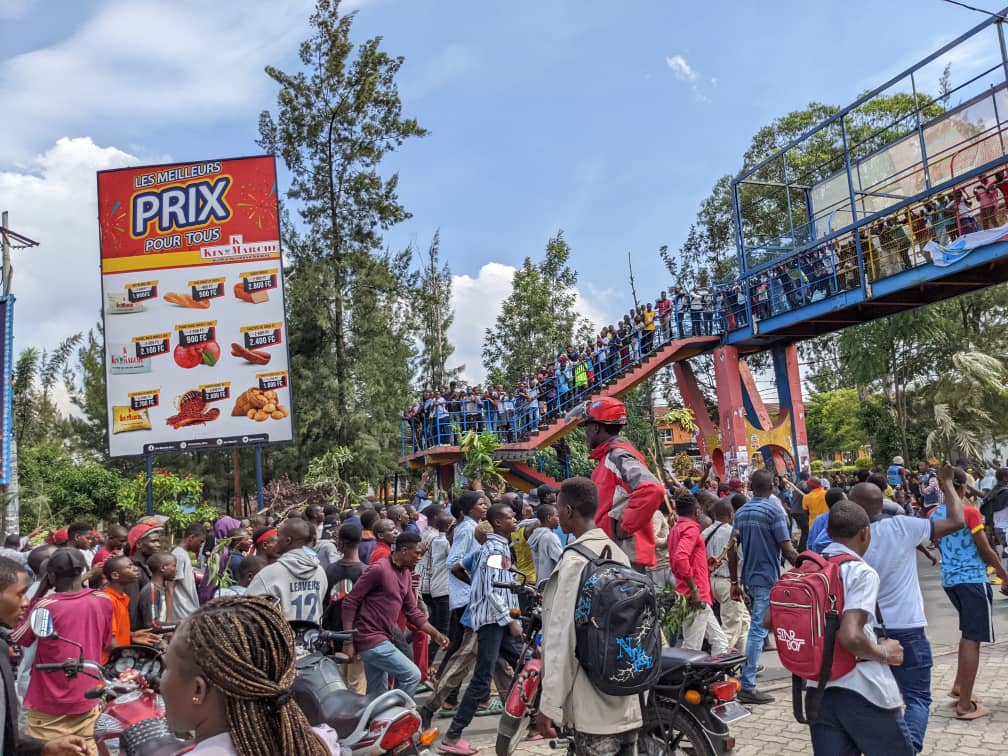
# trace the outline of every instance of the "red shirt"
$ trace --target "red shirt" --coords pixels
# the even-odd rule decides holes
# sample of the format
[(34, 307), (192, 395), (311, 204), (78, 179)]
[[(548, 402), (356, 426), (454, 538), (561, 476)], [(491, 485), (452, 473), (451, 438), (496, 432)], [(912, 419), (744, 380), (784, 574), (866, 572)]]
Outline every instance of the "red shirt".
[[(112, 554), (107, 547), (103, 545), (99, 548), (95, 554), (92, 562), (92, 566), (104, 563)], [(114, 554), (120, 555), (123, 551), (117, 550)]]
[(368, 560), (368, 564), (372, 565), (381, 559), (384, 558), (390, 557), (392, 552), (390, 545), (381, 541), (377, 541), (375, 546)]
[(660, 318), (663, 317), (670, 312), (672, 305), (671, 300), (666, 298), (665, 300), (659, 299), (655, 302), (655, 308)]
[[(32, 608), (47, 608), (52, 616), (54, 629), (60, 635), (83, 645), (83, 659), (99, 662), (111, 638), (112, 620), (112, 602), (102, 593), (86, 589), (73, 593), (53, 593), (39, 600)], [(84, 698), (85, 692), (97, 684), (94, 679), (83, 674), (68, 680), (62, 671), (38, 671), (33, 668), (30, 683), (24, 699), (24, 707), (57, 717), (83, 714), (95, 708), (96, 701)], [(53, 638), (39, 638), (34, 664), (64, 662), (67, 658), (77, 656), (78, 650), (64, 641)], [(27, 618), (11, 635), (11, 639), (25, 648), (37, 640)]]
[(691, 590), (685, 578), (690, 577), (696, 585), (699, 598), (708, 604), (713, 604), (706, 549), (699, 525), (695, 520), (684, 517), (679, 519), (670, 532), (668, 543), (670, 565), (677, 582), (676, 591), (683, 595), (689, 595)]
[(414, 629), (421, 627), (426, 621), (426, 615), (418, 608), (412, 578), (412, 570), (396, 568), (391, 559), (383, 559), (373, 564), (356, 580), (350, 593), (343, 599), (342, 610), (343, 627), (356, 629), (354, 644), (356, 652), (363, 652), (391, 639), (400, 613), (404, 614), (408, 626)]

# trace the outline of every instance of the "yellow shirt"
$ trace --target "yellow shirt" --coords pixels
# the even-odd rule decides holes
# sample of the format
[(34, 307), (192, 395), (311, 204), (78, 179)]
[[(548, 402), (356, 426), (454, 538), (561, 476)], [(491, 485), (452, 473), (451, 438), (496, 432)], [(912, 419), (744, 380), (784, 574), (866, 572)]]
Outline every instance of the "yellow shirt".
[(644, 316), (644, 331), (655, 331), (655, 311), (645, 311)]
[(527, 542), (526, 527), (520, 527), (513, 532), (511, 538), (511, 543), (513, 547), (516, 560), (515, 568), (524, 576), (527, 583), (531, 586), (535, 586), (536, 582), (535, 566), (531, 550)]
[(826, 491), (822, 488), (816, 488), (803, 495), (802, 508), (808, 511), (810, 523), (820, 515), (828, 512), (829, 508), (826, 502)]

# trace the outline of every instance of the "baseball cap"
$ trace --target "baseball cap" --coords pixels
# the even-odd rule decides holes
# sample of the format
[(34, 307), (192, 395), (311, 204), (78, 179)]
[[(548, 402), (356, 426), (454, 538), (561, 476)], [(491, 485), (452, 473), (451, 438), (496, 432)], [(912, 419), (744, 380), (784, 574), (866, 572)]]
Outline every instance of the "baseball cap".
[(152, 517), (150, 518), (145, 518), (132, 527), (128, 533), (127, 541), (130, 552), (132, 552), (137, 542), (144, 537), (155, 532), (161, 532), (163, 528), (162, 524), (156, 519)]

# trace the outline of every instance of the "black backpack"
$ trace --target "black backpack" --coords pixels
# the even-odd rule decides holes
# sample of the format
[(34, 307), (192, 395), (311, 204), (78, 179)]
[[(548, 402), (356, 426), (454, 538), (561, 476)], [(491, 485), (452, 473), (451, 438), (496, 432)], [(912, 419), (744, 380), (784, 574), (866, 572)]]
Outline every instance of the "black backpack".
[(576, 657), (595, 687), (604, 694), (618, 696), (635, 695), (653, 688), (660, 676), (661, 641), (655, 587), (648, 577), (612, 559), (608, 544), (599, 555), (576, 543), (567, 547), (589, 560), (582, 573), (575, 609)]

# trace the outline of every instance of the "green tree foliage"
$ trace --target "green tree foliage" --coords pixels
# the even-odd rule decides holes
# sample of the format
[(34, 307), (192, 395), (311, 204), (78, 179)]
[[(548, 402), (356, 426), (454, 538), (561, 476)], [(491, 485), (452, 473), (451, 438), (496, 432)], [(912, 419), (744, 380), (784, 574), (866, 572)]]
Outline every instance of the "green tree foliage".
[(560, 350), (573, 343), (577, 318), (574, 308), (577, 274), (569, 265), (571, 250), (561, 230), (547, 242), (544, 259), (537, 263), (527, 256), (522, 266), (514, 274), (511, 293), (505, 301), (493, 327), (486, 330), (483, 346), (483, 364), (505, 385), (515, 385), (520, 378), (545, 362), (552, 363)]
[(54, 400), (54, 391), (67, 375), (68, 362), (82, 337), (79, 333), (64, 340), (52, 351), (29, 348), (21, 352), (15, 363), (12, 374), (12, 406), (14, 439), (19, 449), (25, 449), (48, 440), (65, 438), (66, 432), (66, 423)]
[(32, 527), (47, 526), (53, 527), (81, 520), (93, 522), (115, 520), (117, 516), (118, 492), (123, 480), (118, 472), (92, 460), (75, 459), (61, 443), (51, 441), (28, 447), (21, 451), (18, 458), (21, 516), (22, 522)]
[(72, 379), (67, 382), (67, 389), (71, 402), (78, 412), (70, 416), (69, 422), (79, 444), (83, 450), (98, 456), (104, 455), (108, 448), (106, 387), (103, 343), (101, 339), (102, 324), (98, 323), (95, 329), (89, 330), (77, 349), (77, 365)]
[(829, 457), (835, 452), (855, 451), (870, 442), (860, 418), (861, 400), (857, 391), (851, 388), (844, 388), (829, 392), (812, 394), (805, 402), (805, 416), (809, 447), (818, 456)]
[[(202, 499), (203, 486), (200, 480), (191, 477), (176, 475), (163, 470), (155, 470), (153, 477), (154, 513), (168, 517), (167, 526), (169, 537), (180, 533), (193, 522), (212, 521), (218, 517), (217, 509), (206, 504)], [(140, 474), (124, 481), (117, 491), (117, 503), (124, 522), (132, 523), (146, 513), (146, 474)]]
[(415, 300), (421, 338), (421, 350), (416, 362), (417, 381), (430, 389), (445, 390), (461, 373), (466, 366), (446, 367), (455, 349), (448, 339), (447, 333), (454, 320), (454, 310), (451, 305), (452, 276), (447, 262), (441, 264), (439, 251), (440, 233), (438, 229), (433, 238), (421, 266), (419, 287)]
[(282, 232), (290, 262), (287, 281), (292, 383), (302, 400), (296, 405), (298, 448), (292, 452), (272, 455), (274, 466), (301, 475), (307, 460), (323, 454), (334, 445), (353, 449), (353, 477), (364, 478), (392, 469), (398, 452), (398, 414), (411, 396), (410, 381), (415, 333), (406, 302), (416, 283), (409, 271), (411, 251), (381, 253), (382, 232), (410, 216), (397, 197), (398, 175), (381, 176), (382, 159), (409, 140), (427, 133), (415, 119), (403, 116), (396, 78), (404, 59), (382, 51), (380, 37), (355, 44), (351, 39), (353, 15), (340, 15), (338, 1), (319, 0), (310, 21), (311, 35), (299, 46), (300, 68), (289, 73), (270, 66), (265, 71), (279, 86), (277, 114), (261, 114), (259, 144), (282, 159), (292, 178), (285, 205), (295, 211), (301, 223), (296, 226), (287, 212), (283, 213)]
[(330, 497), (335, 494), (339, 497), (340, 503), (350, 502), (354, 493), (353, 485), (346, 478), (346, 471), (353, 460), (353, 453), (348, 447), (334, 447), (320, 457), (313, 458), (309, 463), (304, 480), (305, 485), (313, 489), (326, 491)]
[(462, 474), (470, 480), (480, 480), (486, 489), (503, 490), (505, 483), (502, 473), (504, 469), (495, 458), (494, 454), (500, 446), (500, 441), (495, 433), (491, 431), (484, 431), (480, 433), (470, 430), (461, 434), (459, 444), (463, 457), (462, 461), (463, 467)]

